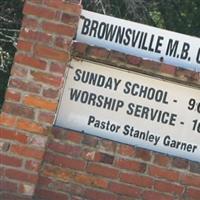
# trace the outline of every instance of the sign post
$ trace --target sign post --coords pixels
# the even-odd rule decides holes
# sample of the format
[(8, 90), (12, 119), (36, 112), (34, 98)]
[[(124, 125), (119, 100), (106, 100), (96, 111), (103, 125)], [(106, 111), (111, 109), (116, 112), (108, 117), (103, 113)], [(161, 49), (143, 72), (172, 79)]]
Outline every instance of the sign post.
[(72, 68), (69, 69), (68, 76), (65, 85), (64, 91), (57, 116), (56, 125), (62, 127), (124, 143), (184, 158), (200, 162), (200, 95), (199, 90), (173, 83), (127, 71), (99, 64), (98, 65), (90, 62), (73, 60), (71, 63)]

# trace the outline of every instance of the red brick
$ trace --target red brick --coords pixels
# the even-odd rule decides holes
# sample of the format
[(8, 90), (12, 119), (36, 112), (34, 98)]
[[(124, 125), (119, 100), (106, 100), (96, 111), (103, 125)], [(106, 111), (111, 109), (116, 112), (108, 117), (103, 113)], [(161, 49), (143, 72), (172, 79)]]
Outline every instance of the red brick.
[(193, 186), (200, 187), (200, 176), (196, 175), (191, 175), (193, 174), (187, 175), (181, 174), (180, 179), (181, 179), (181, 183), (185, 184), (183, 185)]
[(66, 12), (64, 13), (69, 13), (74, 15), (78, 15), (79, 16), (81, 12), (81, 5), (76, 4), (78, 3), (74, 4), (65, 2), (58, 0), (60, 1), (50, 0), (45, 0), (44, 2), (47, 6), (58, 9), (58, 10), (62, 10)]
[(48, 187), (48, 185), (52, 183), (52, 179), (48, 178), (50, 177), (45, 177), (40, 174), (38, 182), (38, 186), (44, 186)]
[(199, 200), (200, 194), (200, 190), (198, 189), (193, 188), (189, 188), (186, 192), (186, 196), (189, 197), (186, 199), (193, 200)]
[(96, 177), (88, 175), (89, 174), (76, 174), (74, 178), (74, 179), (77, 183), (90, 186), (94, 186), (105, 189), (108, 187), (108, 181), (106, 181), (106, 180), (99, 177), (96, 178)]
[(95, 155), (94, 159), (95, 161), (107, 164), (111, 164), (112, 165), (114, 160), (114, 156), (112, 155), (111, 155), (104, 153), (100, 152), (96, 152)]
[(139, 162), (137, 161), (125, 159), (120, 159), (116, 161), (116, 165), (117, 167), (133, 171), (141, 172), (141, 173), (145, 172), (146, 168), (146, 164), (144, 163)]
[(162, 166), (168, 167), (171, 163), (171, 158), (170, 157), (166, 155), (162, 155), (158, 153), (154, 153), (154, 163), (159, 165)]
[(0, 134), (1, 132), (0, 136), (1, 138), (11, 140), (18, 141), (18, 142), (26, 144), (28, 140), (28, 137), (25, 135), (21, 133), (14, 131), (16, 130), (12, 130), (1, 128), (0, 129)]
[(54, 165), (66, 168), (68, 168), (76, 170), (81, 170), (81, 171), (85, 169), (86, 163), (85, 161), (74, 158), (72, 158), (61, 156), (55, 155), (51, 153), (50, 154), (49, 152), (45, 154), (45, 161), (48, 163), (50, 163)]
[(173, 158), (172, 162), (172, 166), (180, 169), (188, 169), (189, 163), (189, 161), (184, 159), (178, 158)]
[(1, 180), (0, 181), (0, 190), (5, 192), (6, 191), (13, 192), (17, 192), (17, 184), (9, 181)]
[(19, 188), (19, 192), (22, 194), (30, 197), (33, 196), (35, 189), (35, 185), (34, 184), (20, 183)]
[(46, 129), (40, 124), (33, 122), (29, 120), (23, 119), (18, 119), (17, 124), (17, 128), (20, 129), (34, 133), (44, 135), (46, 134)]
[(25, 106), (21, 104), (11, 103), (9, 102), (5, 102), (3, 106), (3, 111), (10, 114), (17, 116), (25, 117), (26, 118), (33, 119), (35, 115), (33, 108), (30, 108)]
[(66, 66), (64, 64), (56, 63), (53, 62), (52, 64), (51, 62), (50, 71), (55, 73), (62, 74), (63, 75), (66, 69)]
[(14, 127), (16, 123), (16, 117), (11, 115), (9, 115), (5, 113), (1, 113), (0, 116), (0, 125), (12, 127)]
[(48, 148), (53, 151), (59, 153), (61, 153), (65, 155), (70, 155), (74, 157), (79, 157), (82, 151), (82, 150), (79, 146), (75, 146), (68, 144), (62, 144), (58, 142), (52, 141), (48, 144)]
[(69, 57), (69, 53), (64, 51), (54, 49), (54, 48), (47, 47), (42, 45), (36, 45), (34, 51), (35, 49), (35, 54), (38, 56), (43, 57), (48, 59), (57, 60), (55, 61), (65, 62), (69, 61), (70, 55)]
[(55, 118), (55, 114), (53, 113), (40, 111), (38, 117), (38, 121), (39, 121), (43, 123), (43, 122), (51, 124), (53, 124), (54, 118)]
[(87, 53), (86, 52), (88, 46), (89, 45), (78, 42), (74, 41), (72, 45), (72, 54), (76, 56), (83, 56)]
[(154, 182), (152, 178), (146, 176), (142, 176), (138, 174), (122, 173), (120, 175), (120, 180), (126, 183), (127, 183), (143, 187), (146, 187), (151, 188), (153, 186), (153, 182)]
[(97, 164), (91, 163), (89, 164), (88, 164), (87, 168), (87, 172), (98, 175), (109, 178), (113, 178), (112, 179), (119, 177), (118, 176), (119, 171), (116, 169), (109, 167)]
[(143, 195), (143, 199), (146, 200), (174, 200), (174, 198), (168, 195), (162, 194), (164, 193), (159, 193), (152, 191), (144, 191)]
[(73, 131), (68, 131), (66, 137), (66, 139), (74, 143), (80, 144), (82, 141), (84, 136), (82, 136), (84, 135)]
[(54, 43), (56, 47), (61, 48), (67, 51), (68, 51), (71, 44), (69, 41), (69, 39), (67, 39), (59, 35), (59, 36), (55, 38), (55, 42)]
[(5, 175), (7, 178), (21, 181), (25, 181), (31, 183), (36, 183), (38, 179), (39, 178), (35, 175), (24, 172), (18, 170), (12, 169), (6, 169), (5, 174)]
[(106, 59), (108, 57), (109, 53), (109, 51), (103, 48), (95, 47), (90, 47), (87, 51), (88, 55), (92, 57), (98, 57), (96, 58)]
[(31, 2), (35, 4), (41, 4), (39, 5), (43, 4), (43, 0), (28, 0)]
[(50, 22), (43, 22), (42, 26), (43, 30), (44, 30), (50, 33), (57, 33), (57, 34), (66, 36), (73, 37), (75, 34), (75, 28), (73, 28), (73, 27), (61, 24), (57, 24)]
[(179, 172), (172, 170), (171, 170), (164, 168), (157, 167), (153, 166), (149, 166), (148, 170), (148, 174), (154, 177), (164, 178), (165, 179), (171, 181), (178, 181), (179, 177)]
[(99, 141), (100, 149), (101, 150), (102, 150), (106, 152), (116, 153), (115, 152), (117, 147), (117, 143), (112, 141), (106, 140), (101, 140)]
[(12, 89), (7, 89), (5, 96), (6, 99), (12, 101), (19, 102), (21, 97), (21, 93), (16, 91)]
[(163, 73), (173, 75), (175, 75), (176, 69), (176, 67), (174, 66), (168, 65), (163, 63), (161, 66), (160, 72)]
[(42, 5), (35, 6), (37, 5), (28, 4), (30, 3), (26, 2), (23, 10), (23, 13), (27, 15), (31, 15), (36, 16), (41, 18), (50, 19), (54, 19), (56, 16), (56, 12), (50, 9), (40, 6)]
[(27, 160), (25, 166), (26, 169), (31, 171), (38, 172), (40, 166), (40, 162), (39, 162), (35, 160)]
[(147, 150), (139, 148), (136, 148), (135, 153), (135, 157), (138, 158), (139, 158), (145, 161), (150, 161), (151, 157), (151, 152)]
[(139, 65), (141, 63), (142, 59), (138, 57), (134, 56), (127, 55), (126, 59), (127, 57), (127, 63), (133, 65)]
[(123, 144), (120, 144), (118, 149), (118, 153), (124, 156), (128, 156), (132, 157), (135, 156), (135, 148), (131, 146)]
[(68, 198), (66, 194), (60, 193), (53, 191), (51, 191), (43, 189), (37, 189), (35, 193), (36, 198), (39, 198), (47, 200), (68, 200)]
[(15, 145), (13, 144), (10, 149), (11, 152), (16, 154), (19, 155), (24, 156), (30, 158), (34, 158), (36, 159), (41, 160), (44, 154), (44, 151), (32, 148), (25, 146), (19, 145)]
[(24, 97), (23, 103), (28, 106), (38, 108), (47, 110), (51, 111), (55, 111), (57, 107), (57, 102), (53, 102), (40, 97), (31, 95), (28, 95)]
[(160, 72), (161, 67), (161, 63), (149, 60), (142, 60), (141, 64), (140, 62), (140, 68), (141, 66), (144, 70), (145, 69), (153, 71), (157, 71)]
[(114, 195), (108, 192), (104, 192), (92, 189), (87, 189), (84, 195), (84, 196), (86, 199), (95, 200), (117, 200), (117, 197)]
[(96, 147), (96, 146), (98, 142), (98, 138), (96, 137), (95, 137), (88, 135), (84, 135), (84, 137), (82, 141), (82, 145), (83, 144), (87, 145), (91, 147)]
[(28, 69), (19, 65), (18, 65), (14, 63), (11, 70), (11, 74), (12, 76), (16, 76), (22, 78), (26, 77), (28, 73)]
[(29, 52), (32, 50), (33, 44), (32, 43), (27, 41), (19, 40), (17, 44), (17, 49), (22, 51)]
[(37, 81), (50, 85), (57, 87), (59, 87), (61, 84), (62, 78), (57, 76), (52, 75), (52, 74), (41, 72), (37, 71), (39, 72), (32, 72), (31, 74), (33, 77), (35, 81)]
[(49, 88), (47, 89), (43, 89), (43, 95), (44, 97), (54, 99), (58, 97), (59, 91), (60, 90)]
[(181, 185), (179, 185), (167, 182), (159, 181), (155, 181), (154, 186), (154, 188), (160, 192), (166, 192), (172, 194), (179, 194), (177, 195), (183, 194), (184, 190), (184, 187)]
[(35, 19), (31, 18), (28, 16), (24, 16), (22, 23), (22, 27), (31, 28), (35, 29), (38, 25), (38, 21)]
[(73, 16), (69, 14), (65, 13), (63, 13), (61, 17), (61, 21), (64, 23), (68, 24), (69, 26), (69, 24), (72, 25), (78, 24), (79, 18), (78, 16)]
[(2, 193), (4, 194), (0, 195), (0, 199), (7, 200), (32, 200), (30, 198), (26, 196), (25, 198), (25, 196), (21, 197), (23, 196), (19, 194), (17, 195), (18, 194), (8, 193)]
[(114, 183), (110, 183), (109, 188), (109, 190), (113, 192), (118, 194), (123, 195), (129, 196), (135, 198), (140, 197), (141, 193), (140, 189), (139, 189), (135, 187), (124, 184), (118, 183), (116, 183), (112, 182)]
[(46, 166), (42, 169), (42, 175), (46, 176), (47, 177), (52, 177), (60, 180), (66, 182), (68, 182), (72, 176), (72, 172), (68, 170), (59, 168), (58, 167)]
[(122, 63), (126, 63), (126, 55), (122, 53), (120, 53), (116, 51), (111, 51), (110, 54), (109, 59), (112, 63), (116, 63), (116, 64), (124, 62)]
[(27, 91), (32, 93), (36, 93), (38, 94), (41, 90), (41, 85), (35, 82), (36, 83), (32, 82), (26, 82), (22, 80), (18, 79), (11, 79), (9, 83), (9, 85), (11, 88), (15, 88), (19, 89), (23, 91)]
[(30, 56), (24, 55), (17, 53), (19, 54), (16, 54), (15, 58), (15, 62), (18, 63), (28, 66), (30, 66), (38, 69), (45, 70), (46, 68), (46, 62), (42, 60), (35, 58), (34, 58)]
[(194, 173), (200, 174), (200, 170), (199, 163), (197, 162), (192, 162), (192, 161), (188, 164), (190, 164), (190, 170), (193, 174)]
[(26, 28), (27, 29), (22, 30), (20, 33), (20, 38), (22, 38), (32, 40), (33, 43), (40, 42), (40, 43), (49, 44), (52, 42), (52, 35), (45, 33), (40, 32), (38, 31), (30, 30)]
[(8, 155), (0, 154), (0, 163), (6, 165), (8, 165), (16, 167), (20, 167), (22, 164), (22, 160), (21, 159), (9, 156)]

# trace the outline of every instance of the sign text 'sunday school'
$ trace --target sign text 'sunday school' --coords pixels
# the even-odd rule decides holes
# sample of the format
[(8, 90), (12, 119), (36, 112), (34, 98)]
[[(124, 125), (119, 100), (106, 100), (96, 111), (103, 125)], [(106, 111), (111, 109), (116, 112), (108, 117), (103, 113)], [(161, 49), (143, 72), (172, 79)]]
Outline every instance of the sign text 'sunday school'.
[(72, 61), (65, 87), (56, 123), (59, 126), (95, 135), (120, 142), (138, 146), (149, 149), (198, 161), (200, 156), (200, 98), (198, 90), (172, 83), (166, 82), (134, 73), (120, 70), (106, 66), (98, 65), (88, 62)]

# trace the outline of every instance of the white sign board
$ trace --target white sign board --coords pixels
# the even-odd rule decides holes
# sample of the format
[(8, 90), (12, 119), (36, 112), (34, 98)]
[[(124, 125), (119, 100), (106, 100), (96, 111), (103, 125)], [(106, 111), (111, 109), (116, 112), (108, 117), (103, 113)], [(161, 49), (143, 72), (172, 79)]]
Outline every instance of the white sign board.
[(62, 127), (124, 143), (137, 146), (156, 151), (185, 158), (196, 161), (200, 161), (200, 91), (192, 88), (142, 75), (135, 73), (85, 61), (72, 61), (67, 77), (63, 94), (57, 116), (56, 125)]
[(194, 37), (165, 30), (145, 25), (108, 16), (84, 10), (82, 10), (81, 18), (79, 23), (76, 40), (85, 43), (109, 49), (114, 50), (128, 54), (133, 55), (152, 60), (158, 61), (163, 60), (164, 63), (169, 64), (183, 68), (189, 69), (195, 71), (200, 71), (200, 38)]

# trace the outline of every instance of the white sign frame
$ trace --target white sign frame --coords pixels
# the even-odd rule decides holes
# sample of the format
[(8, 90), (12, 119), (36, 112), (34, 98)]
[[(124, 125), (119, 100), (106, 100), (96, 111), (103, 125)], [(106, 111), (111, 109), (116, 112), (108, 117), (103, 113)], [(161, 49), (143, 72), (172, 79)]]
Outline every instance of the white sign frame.
[[(159, 62), (161, 62), (182, 68), (183, 68), (197, 72), (200, 72), (200, 38), (190, 36), (145, 25), (117, 18), (96, 13), (85, 10), (82, 10), (81, 17), (79, 22), (76, 40), (80, 42), (95, 46), (106, 48), (110, 50), (114, 50), (128, 54)], [(121, 33), (124, 37), (119, 37)], [(110, 33), (112, 32), (113, 36), (112, 37)]]
[[(193, 88), (151, 77), (101, 64), (97, 64), (86, 61), (80, 61), (72, 60), (68, 73), (55, 124), (57, 126), (93, 135), (126, 144), (132, 145), (159, 152), (195, 161), (200, 162), (200, 94), (199, 90)], [(99, 81), (93, 82), (88, 82), (85, 78), (87, 73), (90, 78), (95, 75)], [(109, 101), (113, 104), (107, 107)], [(90, 95), (90, 104), (88, 100), (88, 95)], [(178, 145), (177, 149), (172, 145)], [(105, 101), (102, 105), (100, 101)], [(123, 105), (119, 102), (123, 100)], [(139, 135), (137, 136), (137, 130)]]

